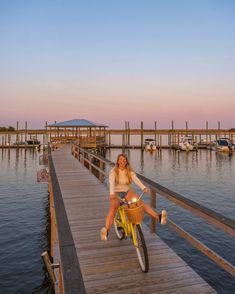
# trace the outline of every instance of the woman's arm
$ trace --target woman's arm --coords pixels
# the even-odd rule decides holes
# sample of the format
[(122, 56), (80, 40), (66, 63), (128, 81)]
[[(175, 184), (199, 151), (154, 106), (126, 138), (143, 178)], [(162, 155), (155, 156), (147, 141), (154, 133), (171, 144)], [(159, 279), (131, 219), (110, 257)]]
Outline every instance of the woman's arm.
[(110, 196), (115, 196), (115, 173), (113, 169), (110, 171), (109, 178), (109, 186)]
[(135, 172), (132, 172), (131, 177), (132, 177), (132, 181), (142, 190), (145, 190), (146, 188), (147, 187), (143, 185), (143, 184), (137, 176)]

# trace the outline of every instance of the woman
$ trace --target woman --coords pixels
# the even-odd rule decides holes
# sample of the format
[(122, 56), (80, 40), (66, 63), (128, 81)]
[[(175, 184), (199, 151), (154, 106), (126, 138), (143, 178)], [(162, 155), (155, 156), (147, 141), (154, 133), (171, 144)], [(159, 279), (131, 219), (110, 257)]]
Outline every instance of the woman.
[[(134, 191), (130, 189), (130, 185), (133, 181), (137, 186), (139, 186), (144, 193), (148, 193), (149, 189), (143, 185), (141, 181), (140, 181), (131, 167), (127, 158), (124, 154), (119, 154), (117, 158), (116, 164), (114, 168), (110, 171), (109, 178), (110, 200), (110, 206), (105, 225), (106, 226), (101, 229), (100, 234), (101, 240), (105, 241), (107, 240), (108, 232), (112, 225), (114, 220), (115, 215), (120, 204), (118, 197), (125, 198), (128, 202), (134, 198), (138, 198)], [(140, 199), (142, 206), (143, 204), (144, 211), (152, 217), (156, 218), (162, 225), (166, 224), (167, 214), (163, 209), (161, 214), (157, 214), (152, 208), (141, 200)]]

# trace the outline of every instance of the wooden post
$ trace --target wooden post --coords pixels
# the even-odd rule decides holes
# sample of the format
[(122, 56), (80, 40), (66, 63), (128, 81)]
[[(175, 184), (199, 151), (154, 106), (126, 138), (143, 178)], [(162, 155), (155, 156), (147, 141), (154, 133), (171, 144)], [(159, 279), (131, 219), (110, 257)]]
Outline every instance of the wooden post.
[[(101, 159), (99, 163), (99, 167), (103, 172), (104, 168), (104, 163)], [(99, 173), (99, 179), (103, 184), (104, 179), (104, 175), (100, 172)]]
[(56, 220), (55, 213), (54, 200), (52, 190), (51, 178), (49, 176), (48, 187), (49, 196), (50, 212), (51, 230), (51, 255), (53, 258), (54, 254), (54, 245), (57, 238)]
[[(171, 124), (172, 136), (176, 137), (173, 135), (175, 134), (174, 131), (174, 122), (172, 119)], [(173, 142), (173, 146), (175, 143), (176, 142)], [(160, 139), (161, 141), (161, 138)], [(160, 145), (161, 145), (161, 144), (160, 143)]]
[(218, 121), (218, 137), (220, 140), (220, 121)]
[(128, 146), (130, 146), (130, 122), (128, 120)]
[(87, 155), (89, 162), (89, 171), (92, 172), (92, 167), (91, 163), (92, 159), (91, 155), (87, 154)]
[(206, 144), (208, 144), (208, 121), (206, 121)]
[(78, 157), (79, 163), (81, 160), (81, 155), (80, 148), (78, 148)]
[[(151, 193), (150, 204), (151, 206), (155, 211), (156, 207), (156, 200), (157, 202), (156, 196), (156, 192), (151, 189)], [(156, 233), (156, 219), (153, 217), (151, 217), (150, 228), (151, 233)]]
[(156, 134), (157, 126), (157, 122), (155, 120), (154, 125), (155, 132), (154, 135), (155, 144), (157, 145), (156, 140)]
[(27, 139), (27, 120), (25, 123), (25, 139), (24, 139), (26, 143)]
[(56, 282), (56, 278), (54, 272), (52, 268), (52, 265), (48, 254), (46, 250), (45, 253), (44, 251), (41, 255), (43, 259), (45, 265), (52, 281), (54, 283)]
[[(19, 132), (18, 134), (19, 128), (19, 123), (17, 120), (16, 132), (17, 130), (16, 137), (16, 143), (18, 144), (19, 140)], [(18, 145), (17, 145), (17, 146), (18, 146)]]
[(50, 126), (49, 133), (49, 142), (51, 142), (51, 128)]
[[(91, 142), (93, 142), (93, 137), (94, 139), (94, 146), (95, 146), (94, 148), (100, 147), (97, 145), (101, 144), (99, 142), (101, 139), (101, 130), (99, 127), (98, 134), (97, 136), (96, 131), (96, 127), (95, 127), (93, 132), (92, 133), (91, 131), (91, 135), (90, 139), (91, 137)], [(98, 138), (98, 143), (97, 141)], [(92, 131), (92, 127), (91, 130)]]
[(83, 151), (82, 154), (83, 155), (82, 158), (83, 158), (82, 160), (84, 167), (86, 164), (85, 158), (86, 160), (87, 158), (87, 153)]
[(141, 150), (145, 149), (144, 148), (143, 139), (143, 121), (141, 121)]
[(10, 149), (11, 137), (10, 133), (8, 133), (8, 134), (8, 146)]
[(125, 134), (123, 132), (122, 137), (122, 147), (124, 150), (125, 146)]
[(125, 121), (125, 132), (124, 130), (125, 137), (124, 135), (125, 139), (125, 148), (127, 144), (127, 135), (128, 137), (127, 132), (127, 121)]
[(4, 136), (2, 136), (2, 147), (4, 144)]
[(59, 271), (59, 281), (58, 286), (59, 290), (59, 294), (64, 294), (63, 284), (62, 271), (60, 266)]
[(109, 138), (109, 148), (111, 145), (111, 134), (109, 130), (108, 134)]

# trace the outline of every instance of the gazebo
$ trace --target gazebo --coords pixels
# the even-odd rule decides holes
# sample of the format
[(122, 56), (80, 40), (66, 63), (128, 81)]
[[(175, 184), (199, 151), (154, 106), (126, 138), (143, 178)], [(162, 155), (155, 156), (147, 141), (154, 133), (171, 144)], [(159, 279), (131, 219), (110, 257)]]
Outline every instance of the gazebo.
[(49, 137), (50, 135), (49, 141), (52, 142), (62, 143), (63, 142), (75, 142), (79, 144), (83, 148), (97, 148), (106, 146), (106, 129), (108, 126), (90, 121), (85, 119), (74, 119), (71, 120), (50, 124), (46, 126), (49, 132)]

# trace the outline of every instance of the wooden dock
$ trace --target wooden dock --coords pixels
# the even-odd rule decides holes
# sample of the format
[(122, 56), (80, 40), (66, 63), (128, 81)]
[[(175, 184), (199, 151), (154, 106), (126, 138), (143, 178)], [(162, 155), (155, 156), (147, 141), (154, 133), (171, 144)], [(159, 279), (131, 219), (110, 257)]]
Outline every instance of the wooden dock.
[[(71, 145), (66, 145), (52, 152), (51, 158), (54, 166), (54, 172), (58, 180), (59, 189), (61, 193), (68, 221), (72, 235), (72, 241), (68, 244), (64, 244), (64, 248), (75, 245), (77, 257), (78, 259), (86, 293), (191, 293), (216, 293), (216, 291), (211, 287), (194, 271), (171, 249), (155, 234), (149, 232), (149, 228), (143, 224), (143, 228), (149, 254), (150, 266), (150, 270), (147, 274), (141, 272), (136, 255), (135, 249), (131, 244), (130, 240), (119, 241), (116, 237), (113, 230), (111, 231), (107, 242), (100, 241), (99, 230), (104, 224), (104, 220), (107, 213), (109, 204), (107, 188), (78, 161), (71, 154)], [(85, 293), (83, 292), (65, 292), (63, 293)], [(60, 218), (58, 225), (63, 221)], [(66, 267), (62, 263), (62, 269)], [(71, 286), (67, 284), (67, 289)], [(63, 253), (61, 248), (60, 253)]]

